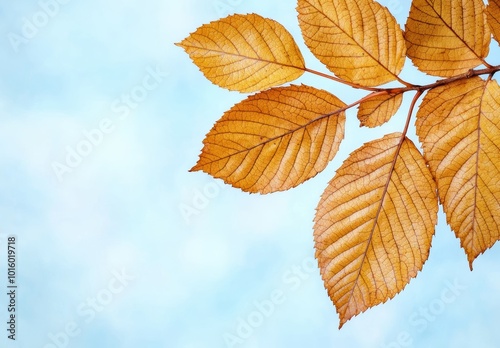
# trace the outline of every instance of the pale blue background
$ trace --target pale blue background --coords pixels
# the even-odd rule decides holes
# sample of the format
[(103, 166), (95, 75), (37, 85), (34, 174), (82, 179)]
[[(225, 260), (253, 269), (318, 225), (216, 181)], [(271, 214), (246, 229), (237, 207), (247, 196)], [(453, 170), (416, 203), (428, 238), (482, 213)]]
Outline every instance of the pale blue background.
[[(256, 347), (497, 347), (500, 322), (500, 255), (497, 246), (476, 260), (474, 273), (469, 271), (465, 255), (441, 214), (430, 257), (421, 274), (396, 298), (348, 322), (340, 332), (337, 328), (339, 320), (320, 279), (319, 272), (309, 266), (313, 256), (312, 221), (319, 196), (336, 169), (353, 149), (386, 133), (402, 129), (410, 97), (391, 123), (374, 130), (359, 129), (354, 109), (348, 113), (346, 137), (337, 156), (323, 173), (292, 191), (263, 196), (252, 195), (221, 185), (204, 173), (187, 173), (196, 161), (205, 135), (222, 113), (245, 96), (219, 88), (208, 82), (179, 47), (173, 45), (203, 24), (232, 12), (245, 13), (255, 12), (282, 22), (297, 39), (309, 67), (327, 72), (305, 49), (297, 24), (294, 1), (213, 1), (65, 0), (46, 21), (28, 41), (12, 46), (12, 34), (20, 35), (26, 19), (31, 21), (42, 11), (40, 2), (30, 0), (0, 4), (0, 266), (0, 294), (4, 293), (6, 276), (5, 257), (7, 235), (18, 236), (18, 339), (14, 344), (6, 339), (7, 295), (0, 295), (0, 347), (53, 348), (52, 335), (61, 347), (173, 347), (177, 348)], [(74, 169), (59, 181), (52, 167), (55, 162), (64, 163), (69, 148), (74, 149), (85, 140), (84, 131), (96, 130), (106, 118), (113, 128)], [(224, 334), (235, 334), (242, 320), (259, 320), (256, 304), (268, 301), (276, 291), (282, 294), (279, 303), (239, 344), (225, 345)], [(121, 96), (137, 89), (153, 68), (163, 71), (160, 81), (124, 119)], [(314, 76), (305, 76), (298, 81), (327, 89), (349, 103), (364, 94)], [(392, 8), (402, 25), (410, 5), (387, 0), (380, 2)], [(114, 273), (123, 271), (135, 278), (118, 287)], [(415, 82), (421, 78), (407, 61), (404, 77)], [(198, 213), (187, 218), (180, 211), (188, 205)], [(447, 290), (451, 281), (462, 285), (455, 295)], [(93, 311), (87, 301), (97, 296), (100, 306)], [(499, 64), (496, 42), (489, 62)], [(425, 320), (421, 310), (429, 310), (432, 315)]]

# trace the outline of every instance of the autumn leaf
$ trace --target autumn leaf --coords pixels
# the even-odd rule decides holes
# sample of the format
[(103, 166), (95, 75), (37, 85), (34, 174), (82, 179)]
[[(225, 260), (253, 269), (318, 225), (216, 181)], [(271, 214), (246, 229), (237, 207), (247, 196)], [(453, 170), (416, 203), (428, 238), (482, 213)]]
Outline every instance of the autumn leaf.
[(407, 54), (418, 69), (431, 75), (447, 77), (464, 73), (477, 66), (485, 63), (484, 58), (488, 55), (491, 36), (484, 12), (484, 4), (482, 0), (451, 1), (447, 0), (413, 0), (409, 16), (406, 25), (405, 37), (408, 49)]
[(497, 42), (500, 42), (500, 0), (489, 0), (489, 3), (487, 7), (487, 19), (494, 38), (495, 38)]
[(290, 34), (282, 25), (271, 19), (264, 18), (255, 14), (246, 15), (232, 15), (209, 24), (203, 25), (178, 45), (184, 48), (194, 62), (209, 80), (221, 87), (242, 92), (254, 92), (295, 80), (303, 74), (305, 68), (303, 56), (293, 38)]
[[(474, 260), (500, 239), (500, 87), (494, 78), (500, 67), (486, 61), (492, 36), (500, 41), (500, 0), (489, 0), (487, 8), (482, 0), (413, 0), (404, 33), (389, 10), (373, 0), (297, 0), (299, 26), (307, 47), (334, 75), (306, 68), (303, 58), (293, 38), (279, 23), (254, 14), (229, 16), (201, 27), (180, 43), (208, 79), (222, 87), (243, 92), (259, 91), (234, 106), (221, 117), (206, 136), (200, 158), (191, 171), (203, 171), (247, 192), (264, 194), (293, 188), (321, 172), (335, 155), (344, 136), (345, 113), (356, 106), (360, 126), (377, 127), (397, 116), (405, 93), (413, 94), (403, 130), (365, 144), (351, 154), (338, 170), (321, 197), (314, 220), (314, 241), (321, 277), (340, 317), (340, 328), (354, 316), (390, 299), (400, 292), (421, 269), (428, 258), (437, 218), (438, 202), (442, 205), (448, 222), (464, 249), (471, 269)], [(367, 95), (346, 105), (329, 92), (304, 85), (276, 86), (299, 78), (305, 72), (312, 73), (334, 82), (366, 91)], [(403, 80), (401, 73), (407, 56), (420, 71), (442, 78), (426, 85)], [(423, 151), (423, 155), (407, 136), (416, 109), (416, 129)], [(400, 86), (376, 87), (395, 80)]]
[(316, 254), (325, 286), (340, 316), (340, 326), (353, 317), (369, 308), (386, 301), (402, 290), (421, 268), (428, 257), (437, 217), (438, 208), (434, 182), (421, 154), (410, 140), (405, 137), (400, 146), (402, 134), (394, 133), (364, 145), (350, 155), (340, 168), (321, 197), (315, 219), (314, 231)]
[(191, 171), (202, 170), (207, 173), (245, 191), (264, 193), (285, 190), (296, 186), (323, 170), (336, 153), (344, 136), (345, 115), (342, 108), (346, 105), (328, 92), (304, 85), (300, 86), (293, 86), (286, 87), (278, 87), (253, 95), (236, 105), (223, 116), (206, 136), (203, 149), (198, 162)]
[(424, 99), (417, 115), (417, 133), (424, 148), (424, 155), (437, 182), (440, 200), (443, 205), (448, 222), (460, 241), (466, 253), (471, 268), (475, 258), (493, 245), (500, 237), (500, 88), (495, 80), (486, 82), (476, 77), (471, 79), (457, 81), (445, 86), (438, 87), (430, 91)]
[(342, 79), (365, 86), (377, 86), (396, 79), (404, 64), (406, 50), (402, 32), (395, 19), (389, 11), (373, 0), (360, 0), (356, 1), (340, 0), (299, 0), (297, 7), (299, 22), (305, 42), (313, 54), (335, 74)]
[(372, 97), (360, 103), (358, 113), (358, 118), (360, 121), (361, 126), (365, 126), (371, 128), (379, 126), (389, 121), (392, 116), (395, 115), (401, 105), (403, 98), (403, 93), (386, 93), (374, 92)]

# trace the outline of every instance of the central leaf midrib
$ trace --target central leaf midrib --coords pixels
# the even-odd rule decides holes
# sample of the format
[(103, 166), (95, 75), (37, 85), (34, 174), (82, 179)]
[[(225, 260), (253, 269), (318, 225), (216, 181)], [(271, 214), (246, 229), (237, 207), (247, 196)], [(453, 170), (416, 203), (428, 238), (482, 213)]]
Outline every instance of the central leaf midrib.
[(363, 266), (366, 260), (369, 248), (372, 243), (373, 238), (378, 222), (380, 215), (382, 211), (385, 198), (388, 192), (388, 190), (395, 168), (396, 163), (398, 159), (400, 151), (404, 141), (404, 137), (402, 137), (396, 147), (396, 150), (391, 164), (391, 168), (388, 174), (388, 177), (383, 189), (383, 193), (378, 207), (377, 212), (373, 220), (373, 225), (371, 229), (369, 237), (366, 243), (367, 243), (359, 268), (358, 273), (354, 281), (353, 285), (351, 292), (348, 297), (348, 307), (353, 297), (355, 288), (359, 280)]
[[(237, 151), (230, 154), (205, 163), (201, 166), (204, 166), (230, 158), (236, 155), (245, 153), (257, 148), (261, 146), (264, 146), (271, 142), (275, 140), (280, 139), (288, 135), (290, 135), (300, 130), (305, 128), (314, 123), (343, 112), (348, 108), (346, 107), (342, 107), (337, 110), (327, 114), (323, 114), (311, 120), (306, 123), (281, 134), (254, 145), (248, 148)], [(221, 134), (220, 132), (216, 134)]]

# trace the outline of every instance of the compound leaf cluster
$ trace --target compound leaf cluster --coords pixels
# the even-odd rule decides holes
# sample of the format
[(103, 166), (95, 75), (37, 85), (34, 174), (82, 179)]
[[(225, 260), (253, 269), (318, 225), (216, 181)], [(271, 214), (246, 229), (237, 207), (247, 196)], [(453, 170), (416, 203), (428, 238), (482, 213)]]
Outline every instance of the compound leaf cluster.
[[(316, 254), (324, 285), (340, 316), (340, 327), (354, 316), (395, 296), (417, 275), (428, 258), (437, 220), (438, 204), (442, 205), (449, 225), (459, 239), (470, 264), (482, 253), (500, 239), (500, 87), (494, 77), (500, 66), (487, 62), (491, 39), (500, 40), (500, 0), (490, 0), (487, 6), (480, 0), (413, 0), (404, 32), (389, 10), (374, 0), (297, 0), (298, 21), (305, 44), (333, 75), (307, 68), (299, 48), (291, 34), (279, 22), (253, 14), (237, 14), (203, 25), (177, 45), (181, 46), (210, 81), (223, 88), (252, 94), (225, 113), (208, 133), (198, 162), (191, 170), (201, 170), (243, 191), (263, 194), (290, 189), (313, 177), (324, 169), (336, 154), (344, 137), (346, 111), (356, 107), (361, 126), (376, 127), (386, 122), (398, 112), (405, 93), (414, 93), (404, 129), (365, 144), (350, 154), (331, 180), (320, 199), (314, 221), (314, 235)], [(289, 84), (305, 73), (316, 74), (353, 88), (366, 90), (368, 95), (348, 105), (329, 92), (309, 86)], [(440, 78), (433, 83), (424, 85), (407, 82), (400, 77), (407, 56), (421, 72)], [(407, 136), (407, 130), (415, 110), (417, 135), (423, 152)], [(394, 81), (402, 86), (386, 88), (381, 85)]]

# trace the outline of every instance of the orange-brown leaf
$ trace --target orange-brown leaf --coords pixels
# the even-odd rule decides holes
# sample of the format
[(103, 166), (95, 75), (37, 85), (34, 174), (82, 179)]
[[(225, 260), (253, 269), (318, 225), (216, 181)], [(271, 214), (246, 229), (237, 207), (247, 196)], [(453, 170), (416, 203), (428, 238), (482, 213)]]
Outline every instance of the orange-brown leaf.
[(180, 43), (178, 45), (184, 48), (193, 61), (210, 81), (221, 87), (242, 92), (254, 92), (295, 80), (303, 74), (305, 68), (303, 56), (290, 33), (279, 23), (271, 19), (264, 18), (255, 14), (246, 15), (232, 15), (202, 26)]
[(410, 12), (406, 25), (405, 37), (408, 49), (407, 54), (419, 70), (435, 76), (449, 77), (463, 73), (483, 63), (483, 59), (488, 55), (491, 36), (484, 11), (484, 4), (482, 0), (453, 1), (447, 0), (413, 0)]
[(365, 86), (374, 86), (395, 80), (402, 69), (405, 59), (406, 50), (402, 31), (392, 14), (384, 7), (372, 0), (359, 0), (355, 1), (341, 0), (299, 0), (297, 8), (299, 15), (299, 22), (305, 42), (315, 56), (335, 74), (342, 79)]
[(370, 98), (360, 103), (357, 116), (360, 121), (361, 126), (365, 126), (371, 128), (379, 126), (389, 121), (391, 117), (395, 115), (401, 105), (403, 98), (403, 94), (399, 93), (393, 94), (388, 93), (384, 94), (380, 94)]
[(466, 253), (471, 268), (475, 258), (493, 245), (500, 237), (500, 88), (494, 79), (488, 83), (477, 77), (466, 80), (458, 81), (448, 85), (436, 88), (428, 92), (417, 115), (417, 132), (424, 149), (424, 155), (437, 182), (440, 200), (443, 206), (448, 222), (460, 241)]
[(489, 0), (489, 3), (487, 7), (487, 17), (488, 23), (493, 34), (493, 36), (496, 40), (496, 41), (500, 43), (500, 0)]
[(304, 85), (298, 86), (293, 85), (288, 87), (278, 87), (258, 93), (235, 105), (231, 110), (227, 111), (206, 136), (203, 149), (198, 162), (192, 171), (201, 170), (247, 192), (267, 193), (285, 190), (296, 186), (323, 170), (336, 153), (344, 134), (345, 116), (343, 110), (345, 104), (328, 92)]
[(400, 146), (402, 134), (394, 133), (364, 145), (352, 153), (339, 169), (322, 196), (317, 209), (314, 230), (316, 254), (325, 286), (340, 316), (340, 326), (354, 316), (393, 297), (404, 288), (411, 278), (415, 277), (428, 257), (437, 217), (438, 206), (435, 184), (422, 156), (411, 140), (405, 137)]

